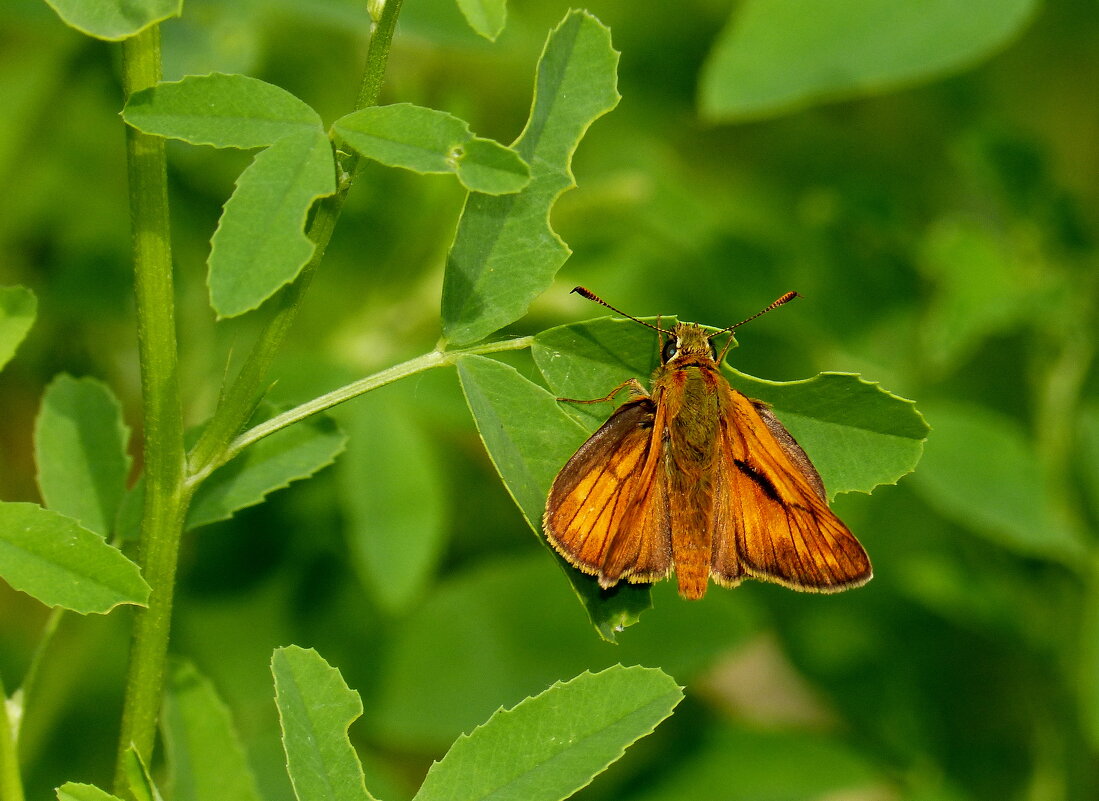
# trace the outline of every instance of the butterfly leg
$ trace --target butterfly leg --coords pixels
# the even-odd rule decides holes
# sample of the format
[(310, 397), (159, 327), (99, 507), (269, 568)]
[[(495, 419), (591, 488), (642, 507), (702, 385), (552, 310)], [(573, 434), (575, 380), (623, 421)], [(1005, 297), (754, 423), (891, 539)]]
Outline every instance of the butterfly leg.
[(636, 378), (630, 378), (620, 384), (604, 397), (588, 400), (588, 399), (556, 398), (557, 402), (566, 402), (580, 404), (593, 404), (609, 402), (620, 392), (628, 386), (633, 397), (649, 397), (649, 393)]

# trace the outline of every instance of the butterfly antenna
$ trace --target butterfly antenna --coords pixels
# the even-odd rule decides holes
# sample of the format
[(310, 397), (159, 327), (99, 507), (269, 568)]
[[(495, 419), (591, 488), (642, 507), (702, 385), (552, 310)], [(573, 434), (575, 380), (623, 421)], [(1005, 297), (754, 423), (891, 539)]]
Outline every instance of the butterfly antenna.
[(778, 298), (762, 310), (737, 323), (710, 335), (708, 338), (712, 339), (726, 332), (730, 332), (743, 325), (783, 305), (800, 296), (796, 291), (790, 291)]
[(669, 334), (673, 333), (654, 325), (646, 322), (624, 312), (605, 301), (586, 288), (581, 286), (577, 286), (570, 292), (578, 294), (587, 299), (600, 304), (631, 320), (664, 334)]

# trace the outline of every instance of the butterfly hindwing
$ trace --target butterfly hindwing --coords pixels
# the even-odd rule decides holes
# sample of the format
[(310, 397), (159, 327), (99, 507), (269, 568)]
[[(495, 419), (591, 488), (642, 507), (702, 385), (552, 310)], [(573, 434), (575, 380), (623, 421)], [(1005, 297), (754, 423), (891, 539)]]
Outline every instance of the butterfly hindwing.
[(752, 401), (728, 386), (723, 389), (714, 506), (714, 545), (711, 568), (714, 579), (730, 586), (748, 575), (805, 591), (834, 592), (864, 584), (872, 575), (868, 557), (856, 538), (828, 507), (821, 480), (800, 447), (764, 405)]

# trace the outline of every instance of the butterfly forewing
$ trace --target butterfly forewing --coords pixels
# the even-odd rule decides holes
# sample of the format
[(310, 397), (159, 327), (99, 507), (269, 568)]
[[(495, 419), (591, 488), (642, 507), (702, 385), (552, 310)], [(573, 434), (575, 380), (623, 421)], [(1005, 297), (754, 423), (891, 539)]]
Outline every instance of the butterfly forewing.
[(610, 586), (623, 578), (636, 582), (657, 580), (666, 576), (671, 567), (670, 544), (666, 486), (659, 473), (661, 416), (651, 398), (639, 398), (625, 403), (574, 455), (557, 476), (551, 488), (543, 525), (550, 542), (563, 557), (580, 570), (597, 576), (602, 586)]

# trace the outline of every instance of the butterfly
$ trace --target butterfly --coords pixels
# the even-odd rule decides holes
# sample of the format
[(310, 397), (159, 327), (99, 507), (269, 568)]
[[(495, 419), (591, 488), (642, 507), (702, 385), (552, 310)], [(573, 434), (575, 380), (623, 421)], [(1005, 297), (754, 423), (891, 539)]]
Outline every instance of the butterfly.
[(558, 473), (549, 492), (542, 525), (549, 542), (564, 559), (608, 589), (619, 582), (648, 583), (666, 578), (675, 569), (680, 596), (694, 600), (703, 598), (710, 580), (730, 588), (749, 578), (773, 582), (795, 590), (828, 593), (860, 586), (872, 578), (871, 562), (859, 541), (829, 508), (823, 481), (803, 450), (766, 404), (732, 388), (719, 369), (733, 337), (718, 356), (712, 340), (799, 296), (790, 291), (756, 314), (714, 334), (694, 324), (679, 323), (669, 331), (627, 315), (581, 286), (575, 292), (661, 333), (660, 364), (651, 376), (651, 393), (634, 377), (603, 398), (578, 403), (604, 403), (628, 387), (629, 399), (583, 444)]

